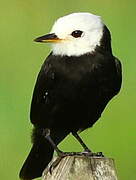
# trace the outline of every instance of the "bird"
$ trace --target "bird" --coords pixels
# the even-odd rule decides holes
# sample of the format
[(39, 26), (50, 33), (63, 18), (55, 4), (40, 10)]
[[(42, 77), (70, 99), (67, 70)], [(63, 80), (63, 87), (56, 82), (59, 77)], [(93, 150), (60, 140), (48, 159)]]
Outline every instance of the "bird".
[(79, 133), (93, 126), (97, 120), (101, 117), (102, 113), (110, 100), (116, 95), (118, 94), (121, 88), (122, 80), (122, 69), (120, 60), (115, 56), (113, 55), (111, 43), (111, 34), (108, 28), (105, 24), (100, 16), (87, 12), (74, 12), (57, 19), (53, 25), (49, 34), (41, 36), (35, 39), (36, 42), (46, 43), (50, 44), (51, 51), (50, 53), (43, 63), (37, 78), (33, 93), (31, 105), (30, 116), (31, 123), (33, 124), (32, 142), (33, 144), (31, 150), (22, 167), (20, 173), (20, 179), (29, 180), (42, 176), (42, 172), (47, 166), (53, 157), (54, 149), (61, 154), (61, 152), (57, 146), (67, 136), (71, 133), (81, 144), (86, 152), (92, 152), (84, 143), (80, 137)]

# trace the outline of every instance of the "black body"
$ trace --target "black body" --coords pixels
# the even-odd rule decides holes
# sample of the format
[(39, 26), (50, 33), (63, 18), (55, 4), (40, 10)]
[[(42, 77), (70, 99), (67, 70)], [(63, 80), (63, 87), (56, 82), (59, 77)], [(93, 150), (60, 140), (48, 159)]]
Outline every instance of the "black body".
[(109, 101), (110, 101), (112, 97), (116, 95), (120, 90), (122, 77), (121, 76), (121, 65), (118, 59), (113, 56), (112, 54), (110, 42), (110, 34), (107, 28), (105, 26), (103, 37), (101, 41), (101, 45), (95, 49), (95, 51), (91, 54), (86, 54), (79, 57), (71, 56), (73, 57), (63, 56), (55, 56), (51, 53), (43, 64), (38, 76), (33, 95), (31, 107), (31, 121), (34, 125), (33, 138), (33, 146), (31, 151), (20, 173), (20, 177), (23, 179), (32, 179), (41, 176), (43, 171), (50, 161), (52, 157), (54, 151), (52, 147), (47, 140), (43, 137), (42, 133), (42, 129), (49, 128), (51, 131), (51, 136), (54, 142), (58, 144), (71, 132), (83, 131), (85, 129), (90, 127), (100, 118), (101, 114)]

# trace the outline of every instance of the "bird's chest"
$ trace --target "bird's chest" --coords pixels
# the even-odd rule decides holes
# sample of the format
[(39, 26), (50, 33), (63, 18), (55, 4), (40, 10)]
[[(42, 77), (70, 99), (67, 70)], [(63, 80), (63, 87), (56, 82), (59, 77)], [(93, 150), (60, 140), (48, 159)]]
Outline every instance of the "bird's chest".
[(81, 63), (76, 62), (72, 63), (68, 62), (70, 63), (63, 63), (55, 66), (50, 74), (50, 77), (54, 76), (53, 77), (52, 92), (54, 93), (54, 97), (60, 100), (63, 99), (67, 100), (68, 102), (73, 101), (77, 101), (82, 99), (82, 100), (88, 97), (88, 98), (94, 95), (98, 90), (99, 85), (97, 79), (97, 75), (95, 74), (99, 74), (95, 71), (95, 68), (93, 64)]

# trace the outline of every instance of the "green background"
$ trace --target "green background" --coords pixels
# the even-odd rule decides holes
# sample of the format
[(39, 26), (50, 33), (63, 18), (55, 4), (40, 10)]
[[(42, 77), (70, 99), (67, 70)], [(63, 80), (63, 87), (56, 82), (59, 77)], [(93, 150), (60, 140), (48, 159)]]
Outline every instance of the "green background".
[[(136, 54), (136, 0), (67, 0), (10, 0), (5, 0), (0, 2), (0, 180), (18, 180), (18, 172), (31, 147), (30, 138), (32, 126), (29, 120), (29, 110), (33, 88), (37, 74), (44, 59), (46, 57), (50, 50), (48, 45), (35, 43), (34, 44), (33, 39), (40, 35), (48, 33), (55, 19), (66, 14), (79, 11), (86, 11), (101, 15), (105, 23), (109, 28), (112, 34), (112, 45), (114, 53), (121, 61), (123, 65), (123, 83), (121, 93), (109, 103), (100, 120), (96, 123), (94, 127), (82, 133), (81, 135), (90, 148), (91, 148), (95, 151), (103, 151), (106, 156), (111, 157), (115, 159), (119, 178), (121, 180), (132, 180), (136, 179), (136, 143), (136, 120), (135, 116), (136, 108)], [(64, 142), (60, 144), (60, 148), (65, 151), (77, 151), (82, 150), (81, 148), (74, 138), (70, 136)]]

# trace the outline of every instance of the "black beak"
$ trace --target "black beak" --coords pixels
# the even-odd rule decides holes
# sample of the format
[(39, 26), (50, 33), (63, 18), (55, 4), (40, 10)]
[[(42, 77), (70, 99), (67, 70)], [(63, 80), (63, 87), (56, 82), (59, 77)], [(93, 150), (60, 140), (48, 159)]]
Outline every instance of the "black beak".
[(45, 43), (52, 42), (58, 42), (62, 40), (58, 38), (55, 34), (56, 33), (52, 33), (50, 34), (49, 34), (39, 37), (35, 39), (34, 40), (34, 41), (39, 42)]

